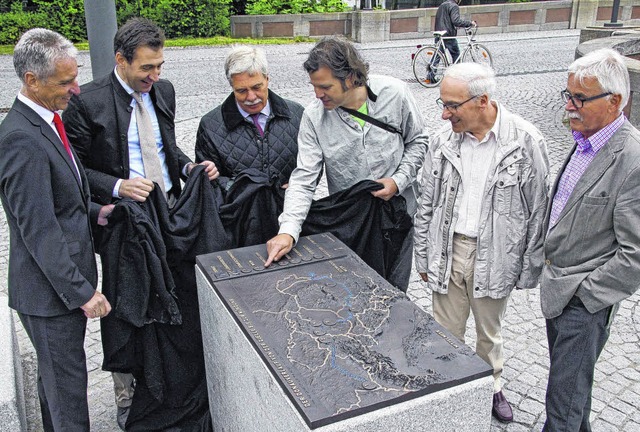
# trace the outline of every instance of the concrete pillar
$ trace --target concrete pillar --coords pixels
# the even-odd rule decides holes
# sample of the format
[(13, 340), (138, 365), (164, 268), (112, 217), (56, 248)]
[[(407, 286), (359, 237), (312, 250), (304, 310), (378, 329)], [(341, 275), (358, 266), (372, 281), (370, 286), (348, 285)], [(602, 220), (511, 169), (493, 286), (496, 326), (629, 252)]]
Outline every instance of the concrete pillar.
[(84, 0), (86, 24), (90, 49), (90, 54), (92, 69), (92, 74), (94, 79), (109, 74), (114, 68), (115, 64), (113, 46), (113, 41), (117, 28), (115, 4), (115, 0)]
[(598, 4), (598, 0), (574, 0), (573, 2), (571, 22), (571, 28), (581, 29), (595, 24), (597, 15)]
[(352, 30), (352, 39), (358, 42), (382, 42), (389, 39), (390, 15), (389, 11), (377, 11), (358, 11), (353, 13)]

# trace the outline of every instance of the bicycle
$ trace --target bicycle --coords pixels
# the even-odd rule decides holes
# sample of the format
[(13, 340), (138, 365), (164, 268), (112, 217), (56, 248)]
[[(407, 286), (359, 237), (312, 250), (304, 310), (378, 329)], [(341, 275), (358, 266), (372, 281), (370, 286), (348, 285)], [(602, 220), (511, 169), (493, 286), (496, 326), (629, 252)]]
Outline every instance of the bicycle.
[(434, 31), (433, 34), (436, 40), (435, 45), (417, 45), (418, 51), (412, 54), (412, 66), (414, 75), (417, 81), (425, 87), (431, 88), (439, 85), (445, 71), (448, 66), (461, 62), (473, 62), (493, 66), (492, 56), (489, 51), (484, 45), (477, 43), (475, 38), (477, 31), (477, 26), (465, 28), (466, 45), (461, 48), (460, 55), (454, 63), (450, 59), (450, 55), (445, 48), (444, 40), (457, 38), (454, 36), (443, 36), (447, 31)]

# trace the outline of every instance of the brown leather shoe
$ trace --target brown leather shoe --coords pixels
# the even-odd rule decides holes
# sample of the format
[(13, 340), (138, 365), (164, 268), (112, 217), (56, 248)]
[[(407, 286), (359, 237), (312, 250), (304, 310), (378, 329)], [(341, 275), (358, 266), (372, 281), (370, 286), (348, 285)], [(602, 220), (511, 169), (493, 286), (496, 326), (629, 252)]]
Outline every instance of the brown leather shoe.
[(501, 422), (505, 423), (509, 423), (513, 421), (513, 414), (512, 409), (509, 403), (506, 399), (502, 391), (493, 394), (493, 403), (492, 414), (495, 418)]

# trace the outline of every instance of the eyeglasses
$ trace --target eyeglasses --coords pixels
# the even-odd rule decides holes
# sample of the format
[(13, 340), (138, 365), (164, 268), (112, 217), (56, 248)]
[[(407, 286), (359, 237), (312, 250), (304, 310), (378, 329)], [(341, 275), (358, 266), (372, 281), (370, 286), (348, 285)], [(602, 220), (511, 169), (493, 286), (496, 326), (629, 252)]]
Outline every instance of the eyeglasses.
[(602, 93), (598, 95), (590, 97), (584, 98), (573, 95), (567, 90), (563, 90), (561, 93), (562, 100), (567, 104), (570, 100), (576, 109), (580, 109), (583, 107), (584, 103), (602, 98), (608, 96), (612, 94), (611, 92)]
[(479, 96), (474, 96), (460, 103), (450, 104), (445, 104), (443, 100), (440, 98), (436, 99), (436, 103), (439, 108), (442, 109), (446, 109), (450, 112), (452, 113), (456, 112), (459, 108), (459, 107), (468, 102), (478, 97)]

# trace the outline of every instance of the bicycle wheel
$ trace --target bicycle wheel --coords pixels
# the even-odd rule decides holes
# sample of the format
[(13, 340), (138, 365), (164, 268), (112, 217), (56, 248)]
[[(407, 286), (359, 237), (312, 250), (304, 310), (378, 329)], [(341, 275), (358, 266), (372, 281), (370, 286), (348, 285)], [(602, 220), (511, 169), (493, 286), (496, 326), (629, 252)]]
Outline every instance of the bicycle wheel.
[(448, 64), (446, 59), (441, 52), (439, 52), (435, 46), (427, 45), (416, 52), (413, 58), (413, 70), (416, 80), (422, 85), (429, 88), (438, 86), (441, 80), (445, 70)]
[(473, 62), (493, 67), (492, 57), (489, 51), (486, 47), (481, 44), (471, 44), (471, 46), (465, 50), (462, 61), (465, 62)]

